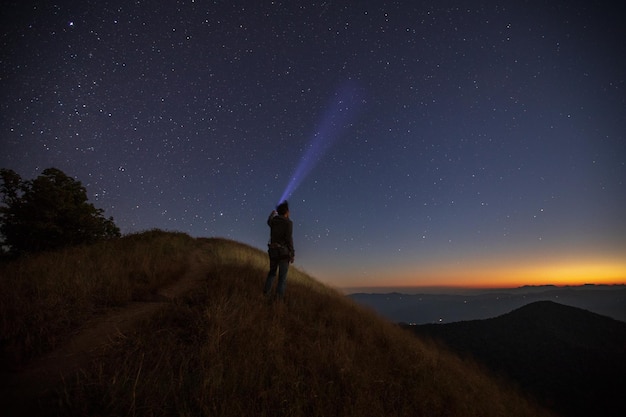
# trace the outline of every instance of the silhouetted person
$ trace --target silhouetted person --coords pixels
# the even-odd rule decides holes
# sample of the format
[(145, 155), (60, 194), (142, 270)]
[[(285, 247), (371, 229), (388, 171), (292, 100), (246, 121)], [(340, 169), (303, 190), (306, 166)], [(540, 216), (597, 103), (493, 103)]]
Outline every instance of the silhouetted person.
[(287, 275), (290, 263), (294, 262), (295, 253), (292, 234), (293, 230), (293, 224), (289, 217), (290, 212), (287, 201), (283, 201), (270, 215), (266, 223), (271, 227), (270, 241), (268, 244), (268, 250), (270, 265), (264, 289), (265, 295), (270, 295), (275, 277), (278, 270), (278, 282), (276, 290), (277, 298), (283, 300), (285, 291)]

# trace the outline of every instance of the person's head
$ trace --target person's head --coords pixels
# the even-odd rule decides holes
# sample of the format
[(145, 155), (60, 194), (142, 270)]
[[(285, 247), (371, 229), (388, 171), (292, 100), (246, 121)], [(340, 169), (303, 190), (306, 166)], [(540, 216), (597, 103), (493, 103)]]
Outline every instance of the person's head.
[(278, 214), (282, 216), (284, 216), (289, 213), (288, 201), (283, 201), (282, 203), (278, 205), (276, 209)]

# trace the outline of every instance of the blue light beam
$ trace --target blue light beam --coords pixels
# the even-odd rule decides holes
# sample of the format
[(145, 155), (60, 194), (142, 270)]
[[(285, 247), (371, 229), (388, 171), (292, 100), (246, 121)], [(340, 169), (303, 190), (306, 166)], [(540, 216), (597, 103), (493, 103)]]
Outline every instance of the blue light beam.
[(302, 157), (283, 193), (278, 203), (287, 200), (309, 174), (325, 154), (337, 140), (341, 135), (342, 131), (349, 126), (358, 113), (358, 108), (361, 103), (356, 86), (352, 83), (346, 83), (336, 92), (322, 120), (315, 132), (312, 136)]

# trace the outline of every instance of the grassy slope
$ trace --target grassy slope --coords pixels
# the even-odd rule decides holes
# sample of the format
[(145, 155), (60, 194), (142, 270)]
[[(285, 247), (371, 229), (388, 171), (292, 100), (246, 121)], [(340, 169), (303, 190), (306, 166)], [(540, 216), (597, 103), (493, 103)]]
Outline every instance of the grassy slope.
[[(219, 239), (191, 239), (183, 236), (152, 232), (150, 236), (138, 235), (129, 247), (143, 247), (141, 253), (151, 253), (171, 239), (175, 242), (159, 256), (183, 261), (191, 248), (201, 248), (206, 254), (206, 280), (198, 290), (172, 303), (156, 316), (141, 324), (134, 333), (121, 335), (111, 344), (110, 353), (61, 387), (55, 406), (48, 409), (50, 415), (101, 415), (320, 416), (540, 416), (546, 413), (533, 407), (518, 395), (484, 374), (476, 367), (421, 341), (294, 268), (290, 271), (286, 304), (271, 303), (260, 294), (268, 264), (264, 252), (235, 242)], [(123, 271), (136, 266), (118, 252), (108, 265), (123, 264), (119, 273), (132, 280), (132, 274)], [(101, 300), (82, 310), (90, 311), (108, 304)], [(14, 306), (13, 314), (20, 318), (19, 309)], [(25, 346), (29, 343), (14, 341), (14, 345)]]
[(93, 245), (31, 256), (0, 266), (0, 371), (10, 368), (18, 368), (33, 358), (56, 348), (65, 339), (95, 314), (104, 312), (112, 307), (121, 306), (131, 301), (141, 300), (161, 287), (179, 278), (188, 266), (188, 255), (197, 244), (190, 236), (180, 233), (167, 233), (155, 230)]

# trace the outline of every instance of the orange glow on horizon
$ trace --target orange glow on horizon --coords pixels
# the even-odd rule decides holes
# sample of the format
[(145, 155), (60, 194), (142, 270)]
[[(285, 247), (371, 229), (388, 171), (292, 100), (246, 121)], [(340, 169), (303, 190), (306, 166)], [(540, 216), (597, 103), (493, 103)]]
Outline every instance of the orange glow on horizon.
[[(626, 284), (626, 260), (610, 260), (596, 261), (580, 259), (576, 260), (546, 261), (538, 262), (529, 261), (528, 265), (521, 265), (517, 262), (484, 264), (473, 262), (466, 264), (420, 267), (407, 266), (393, 270), (393, 268), (382, 271), (369, 271), (360, 276), (349, 274), (338, 277), (336, 282), (342, 282), (342, 287), (441, 287), (486, 288), (511, 288), (529, 285), (541, 285), (574, 286), (588, 284), (607, 285)], [(386, 279), (380, 280), (381, 275)]]
[(602, 265), (579, 263), (581, 264), (569, 263), (567, 264), (537, 265), (525, 266), (514, 268), (499, 268), (488, 270), (458, 271), (456, 277), (440, 277), (442, 282), (446, 285), (469, 287), (516, 287), (526, 285), (544, 285), (548, 284), (562, 286), (566, 285), (601, 284), (616, 284), (626, 282), (626, 265)]

